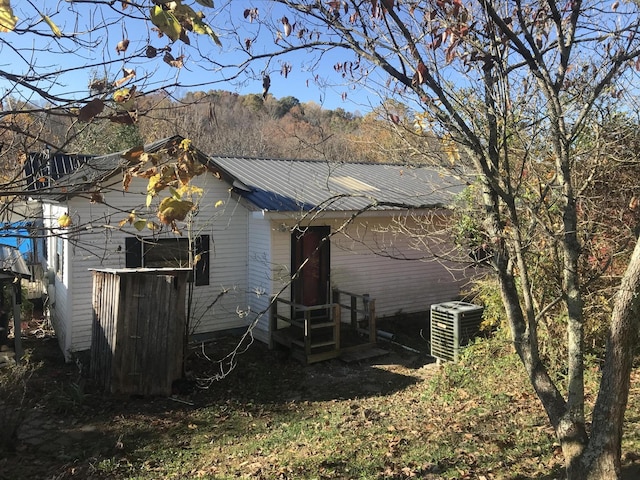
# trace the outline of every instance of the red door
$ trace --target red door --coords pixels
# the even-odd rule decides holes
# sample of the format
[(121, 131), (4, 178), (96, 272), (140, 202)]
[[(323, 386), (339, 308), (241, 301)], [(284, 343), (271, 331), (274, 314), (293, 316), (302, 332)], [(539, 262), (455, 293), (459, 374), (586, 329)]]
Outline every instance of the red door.
[(330, 258), (329, 237), (330, 227), (309, 227), (302, 232), (296, 232), (292, 234), (292, 273), (299, 272), (293, 283), (292, 302), (308, 306), (322, 305), (329, 303), (329, 286)]

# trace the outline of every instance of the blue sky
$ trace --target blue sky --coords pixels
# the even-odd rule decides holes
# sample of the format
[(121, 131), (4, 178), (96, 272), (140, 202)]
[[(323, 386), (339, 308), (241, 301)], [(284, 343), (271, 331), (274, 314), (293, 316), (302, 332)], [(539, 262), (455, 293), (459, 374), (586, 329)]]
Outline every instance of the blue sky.
[[(179, 41), (172, 44), (151, 30), (152, 25), (132, 16), (137, 15), (131, 8), (124, 11), (131, 18), (123, 17), (119, 2), (115, 2), (116, 10), (80, 2), (28, 2), (12, 0), (13, 13), (20, 18), (16, 32), (0, 33), (0, 70), (16, 75), (47, 74), (46, 78), (37, 83), (37, 87), (51, 94), (80, 100), (87, 98), (89, 82), (93, 76), (101, 77), (106, 74), (110, 80), (122, 77), (122, 67), (136, 70), (135, 83), (140, 91), (151, 91), (165, 85), (178, 85), (167, 90), (178, 97), (190, 90), (206, 90), (217, 89), (235, 91), (243, 94), (262, 93), (262, 71), (269, 72), (271, 80), (270, 93), (277, 98), (291, 95), (303, 102), (312, 101), (330, 109), (340, 107), (350, 111), (366, 112), (381, 102), (379, 97), (360, 86), (344, 84), (339, 74), (333, 73), (333, 63), (348, 59), (344, 52), (330, 54), (319, 59), (304, 50), (279, 59), (257, 61), (236, 79), (224, 81), (236, 71), (229, 69), (220, 70), (216, 65), (237, 63), (245, 58), (236, 46), (246, 38), (254, 38), (252, 52), (260, 54), (274, 46), (274, 36), (259, 26), (259, 22), (250, 22), (242, 16), (245, 8), (258, 8), (260, 18), (278, 25), (285, 12), (267, 1), (218, 1), (215, 9), (208, 9), (191, 2), (194, 8), (205, 12), (205, 19), (219, 36), (222, 47), (217, 46), (208, 36), (190, 34), (190, 47)], [(173, 57), (185, 55), (184, 69), (177, 69), (164, 64), (161, 53), (155, 58), (131, 58), (132, 54), (143, 52), (149, 44), (159, 49), (170, 46)], [(84, 44), (79, 47), (67, 38), (51, 39), (51, 30), (37, 12), (49, 16), (65, 35), (91, 30), (95, 26), (109, 25), (95, 33), (77, 35)], [(0, 97), (19, 94), (10, 82), (0, 79)], [(125, 54), (116, 53), (116, 46), (124, 37), (131, 41)], [(291, 64), (291, 71), (286, 78), (280, 73), (283, 61)], [(24, 89), (18, 89), (25, 99), (38, 102), (38, 95), (31, 95)], [(75, 70), (64, 74), (55, 73), (70, 68)], [(29, 18), (40, 22), (30, 25)], [(335, 81), (336, 85), (329, 85), (326, 80)]]

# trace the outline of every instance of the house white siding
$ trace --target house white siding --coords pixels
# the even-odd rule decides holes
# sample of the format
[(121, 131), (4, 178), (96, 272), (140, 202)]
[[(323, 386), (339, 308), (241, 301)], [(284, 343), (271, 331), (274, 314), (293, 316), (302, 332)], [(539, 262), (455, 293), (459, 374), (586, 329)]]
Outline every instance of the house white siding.
[[(188, 289), (189, 334), (198, 336), (255, 325), (253, 333), (260, 341), (269, 341), (269, 305), (274, 295), (291, 300), (292, 231), (299, 233), (307, 226), (330, 226), (330, 271), (331, 287), (357, 294), (369, 294), (376, 302), (376, 314), (380, 316), (426, 311), (431, 304), (456, 298), (465, 279), (460, 270), (441, 262), (421, 260), (427, 249), (438, 245), (437, 216), (423, 222), (434, 227), (416, 243), (422, 248), (413, 249), (416, 238), (396, 228), (400, 210), (362, 212), (352, 220), (350, 216), (368, 201), (359, 195), (341, 197), (337, 203), (327, 202), (325, 211), (304, 215), (299, 207), (323, 203), (328, 195), (362, 189), (377, 192), (396, 203), (418, 194), (429, 199), (429, 205), (442, 205), (448, 197), (446, 189), (430, 191), (430, 182), (441, 182), (441, 178), (418, 169), (410, 174), (391, 166), (337, 163), (330, 169), (322, 162), (290, 162), (216, 157), (208, 160), (209, 172), (193, 180), (192, 185), (202, 188), (202, 196), (194, 192), (197, 208), (189, 225), (178, 221), (183, 239), (208, 239), (208, 285), (204, 285), (200, 269)], [(166, 262), (159, 253), (171, 252), (165, 241), (149, 250), (149, 245), (159, 239), (177, 238), (166, 225), (159, 231), (134, 228), (141, 223), (126, 219), (160, 222), (156, 216), (158, 199), (146, 208), (147, 181), (138, 177), (131, 181), (128, 192), (122, 192), (121, 178), (116, 175), (98, 185), (102, 199), (97, 198), (96, 192), (76, 193), (64, 201), (44, 203), (44, 225), (54, 234), (48, 239), (47, 276), (51, 283), (51, 316), (63, 351), (68, 359), (73, 352), (88, 349), (91, 345), (93, 316), (93, 269), (151, 265), (170, 263), (176, 258), (186, 264), (183, 250)], [(57, 218), (68, 211), (73, 225), (59, 230)], [(85, 178), (81, 167), (68, 178), (72, 185)], [(107, 156), (95, 161), (114, 165), (114, 158)], [(182, 249), (184, 241), (174, 244)]]
[(43, 261), (43, 267), (47, 284), (48, 302), (50, 314), (50, 319), (57, 333), (58, 342), (63, 353), (68, 357), (72, 348), (71, 317), (71, 305), (69, 300), (70, 282), (70, 272), (69, 251), (64, 231), (59, 229), (57, 219), (68, 210), (65, 204), (43, 204), (43, 224), (45, 231), (50, 233), (47, 239), (47, 254)]
[[(85, 350), (91, 346), (93, 277), (90, 268), (122, 268), (126, 267), (125, 238), (133, 236), (153, 236), (153, 232), (147, 229), (139, 232), (128, 223), (119, 229), (119, 222), (135, 209), (140, 218), (157, 221), (154, 211), (145, 207), (146, 181), (134, 179), (127, 194), (118, 190), (118, 184), (113, 185), (113, 191), (104, 194), (104, 203), (91, 203), (85, 196), (76, 196), (59, 205), (46, 205), (50, 226), (57, 226), (58, 215), (68, 211), (73, 221), (73, 226), (65, 230), (69, 240), (63, 242), (66, 262), (62, 276), (56, 275), (55, 301), (51, 310), (53, 322), (63, 350), (68, 359), (71, 352)], [(192, 231), (192, 236), (211, 235), (209, 286), (194, 286), (192, 307), (191, 334), (230, 329), (245, 325), (241, 313), (246, 310), (247, 270), (247, 210), (231, 197), (226, 184), (210, 175), (205, 175), (194, 182), (204, 190)], [(49, 240), (49, 268), (54, 267), (56, 238)], [(176, 233), (166, 232), (156, 236), (175, 237)], [(185, 228), (183, 235), (189, 235)]]
[(248, 302), (251, 314), (247, 317), (248, 323), (257, 322), (252, 334), (262, 342), (269, 342), (268, 320), (270, 300), (273, 294), (272, 289), (271, 259), (272, 227), (270, 222), (262, 211), (254, 211), (250, 213), (249, 224), (248, 269)]
[[(459, 266), (455, 264), (433, 259), (426, 247), (422, 249), (412, 249), (410, 236), (403, 232), (399, 232), (392, 217), (358, 218), (345, 229), (346, 235), (337, 235), (332, 237), (331, 250), (331, 287), (358, 294), (368, 293), (376, 302), (376, 313), (378, 317), (393, 315), (401, 313), (413, 313), (428, 310), (431, 304), (452, 300), (458, 297), (461, 285), (467, 281)], [(429, 242), (431, 248), (438, 248), (435, 238), (438, 234), (434, 232), (434, 240)], [(334, 228), (339, 227), (342, 223), (334, 223)]]
[[(394, 218), (391, 213), (384, 215), (361, 216), (345, 227), (345, 216), (334, 218), (328, 211), (323, 219), (315, 220), (311, 225), (329, 225), (333, 235), (330, 240), (330, 279), (331, 287), (357, 294), (369, 294), (376, 302), (376, 315), (380, 317), (404, 313), (414, 313), (428, 310), (431, 304), (452, 300), (458, 297), (461, 287), (468, 279), (460, 266), (442, 261), (420, 259), (429, 256), (427, 251), (411, 248), (409, 237), (393, 228)], [(271, 260), (270, 275), (272, 296), (280, 292), (282, 298), (291, 299), (289, 284), (291, 277), (291, 228), (296, 222), (292, 220), (274, 220), (271, 229)], [(268, 330), (268, 317), (266, 316), (257, 324), (260, 331)], [(437, 249), (437, 233), (434, 228), (432, 246)], [(390, 258), (389, 253), (402, 258)]]
[(198, 185), (202, 186), (207, 196), (201, 204), (196, 220), (195, 235), (207, 234), (211, 236), (210, 255), (210, 286), (194, 286), (193, 312), (190, 326), (192, 335), (237, 328), (244, 326), (244, 318), (247, 307), (246, 297), (247, 285), (248, 211), (229, 195), (228, 185), (210, 175), (198, 178)]

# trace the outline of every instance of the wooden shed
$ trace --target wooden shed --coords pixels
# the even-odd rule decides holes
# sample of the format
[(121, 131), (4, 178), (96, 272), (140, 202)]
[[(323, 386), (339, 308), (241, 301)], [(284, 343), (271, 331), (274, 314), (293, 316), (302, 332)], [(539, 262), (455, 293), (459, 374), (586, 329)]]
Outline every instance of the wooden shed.
[(191, 269), (158, 268), (154, 269), (93, 269), (93, 320), (91, 354), (91, 372), (93, 377), (106, 391), (117, 394), (156, 395), (170, 395), (173, 382), (182, 376), (186, 321), (185, 306), (186, 285)]

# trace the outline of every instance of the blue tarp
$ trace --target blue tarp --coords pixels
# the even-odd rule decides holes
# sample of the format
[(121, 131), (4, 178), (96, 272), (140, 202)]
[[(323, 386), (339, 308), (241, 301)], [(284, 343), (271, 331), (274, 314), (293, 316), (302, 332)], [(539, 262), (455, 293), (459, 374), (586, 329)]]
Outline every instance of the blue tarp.
[(30, 236), (29, 229), (33, 223), (24, 221), (22, 222), (18, 222), (0, 225), (0, 243), (6, 245), (18, 248), (25, 260), (29, 261), (36, 260), (32, 258), (34, 250), (33, 245), (33, 240)]

